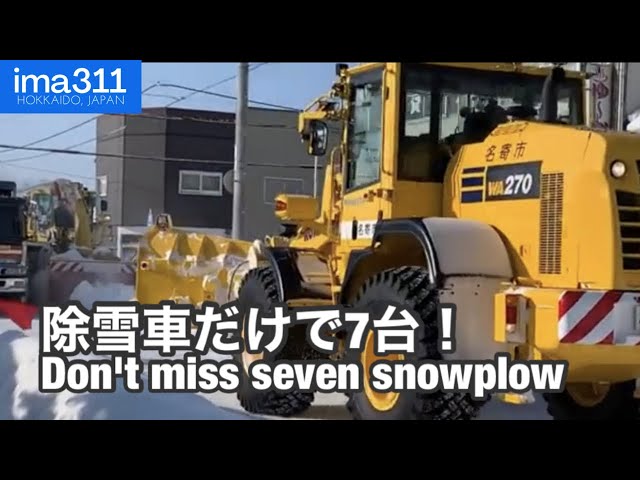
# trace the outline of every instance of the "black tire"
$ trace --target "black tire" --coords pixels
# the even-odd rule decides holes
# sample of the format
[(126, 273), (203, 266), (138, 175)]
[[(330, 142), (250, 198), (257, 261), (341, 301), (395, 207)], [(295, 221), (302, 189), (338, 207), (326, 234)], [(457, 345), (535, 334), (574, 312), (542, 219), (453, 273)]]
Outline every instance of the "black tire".
[[(442, 358), (438, 348), (438, 292), (435, 286), (429, 283), (429, 276), (426, 268), (410, 266), (387, 270), (376, 275), (367, 281), (358, 294), (353, 306), (358, 309), (362, 309), (380, 316), (390, 302), (405, 305), (419, 315), (424, 323), (424, 330), (419, 332), (416, 355), (405, 355), (406, 360), (417, 361), (438, 360)], [(481, 403), (474, 401), (468, 394), (439, 392), (429, 393), (414, 391), (402, 391), (392, 409), (383, 412), (373, 408), (364, 391), (348, 394), (347, 408), (355, 420), (468, 420), (478, 415)]]
[(547, 413), (555, 420), (636, 420), (640, 419), (638, 401), (634, 398), (635, 380), (612, 385), (606, 397), (597, 405), (590, 407), (582, 406), (566, 391), (559, 393), (545, 393), (543, 397), (547, 403)]
[[(293, 391), (288, 393), (281, 393), (274, 391), (258, 391), (252, 388), (242, 364), (242, 355), (236, 355), (235, 360), (241, 365), (243, 378), (237, 396), (242, 407), (248, 412), (256, 414), (288, 417), (300, 414), (309, 408), (314, 399), (314, 393)], [(265, 267), (252, 270), (245, 276), (240, 287), (238, 301), (240, 308), (255, 307), (266, 309), (279, 302), (274, 273), (270, 267)], [(285, 359), (292, 360), (301, 358), (302, 346), (306, 340), (303, 329), (301, 338), (299, 329), (290, 329), (288, 333), (288, 341), (286, 346), (276, 355), (272, 357), (265, 355), (265, 361), (275, 361)]]

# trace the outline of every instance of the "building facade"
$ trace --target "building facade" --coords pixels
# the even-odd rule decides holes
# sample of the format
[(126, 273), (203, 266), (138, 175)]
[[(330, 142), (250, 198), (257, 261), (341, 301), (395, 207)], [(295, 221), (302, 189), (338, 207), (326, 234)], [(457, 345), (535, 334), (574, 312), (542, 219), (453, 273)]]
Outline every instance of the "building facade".
[[(225, 186), (224, 178), (232, 176), (235, 145), (234, 113), (165, 108), (144, 109), (143, 114), (126, 116), (103, 115), (97, 121), (97, 149), (96, 164), (97, 190), (108, 202), (108, 210), (114, 226), (146, 226), (149, 211), (170, 213), (177, 227), (220, 229), (230, 233), (232, 220), (232, 193)], [(274, 214), (274, 197), (279, 193), (314, 194), (314, 184), (319, 195), (322, 190), (324, 159), (318, 159), (318, 168), (314, 171), (314, 158), (308, 156), (296, 129), (298, 112), (256, 108), (250, 108), (248, 114), (242, 196), (243, 237), (250, 239), (279, 232), (279, 223)]]

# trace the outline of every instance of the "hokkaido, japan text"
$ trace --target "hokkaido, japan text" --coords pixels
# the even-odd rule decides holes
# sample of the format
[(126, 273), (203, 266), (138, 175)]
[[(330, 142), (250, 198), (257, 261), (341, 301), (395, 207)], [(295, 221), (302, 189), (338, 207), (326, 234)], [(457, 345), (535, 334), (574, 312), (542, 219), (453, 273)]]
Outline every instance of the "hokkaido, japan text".
[[(429, 392), (438, 390), (468, 392), (473, 398), (484, 399), (492, 392), (559, 391), (564, 388), (566, 362), (512, 362), (506, 353), (491, 359), (446, 360), (455, 350), (455, 305), (440, 305), (437, 330), (439, 351), (425, 356), (425, 346), (419, 340), (426, 328), (419, 316), (402, 305), (385, 305), (379, 315), (338, 306), (288, 309), (286, 305), (274, 305), (268, 312), (232, 303), (224, 305), (205, 303), (201, 308), (168, 302), (157, 305), (140, 305), (136, 303), (97, 302), (89, 312), (76, 302), (62, 307), (50, 306), (42, 308), (41, 327), (40, 389), (45, 392), (110, 392), (116, 390), (119, 378), (123, 388), (131, 392), (141, 392), (146, 382), (148, 391), (235, 392), (245, 381), (255, 390), (342, 392), (362, 390), (364, 378), (368, 378), (371, 388), (377, 391), (419, 390)], [(364, 351), (377, 360), (373, 362), (362, 361)], [(302, 328), (307, 335), (291, 334)]]

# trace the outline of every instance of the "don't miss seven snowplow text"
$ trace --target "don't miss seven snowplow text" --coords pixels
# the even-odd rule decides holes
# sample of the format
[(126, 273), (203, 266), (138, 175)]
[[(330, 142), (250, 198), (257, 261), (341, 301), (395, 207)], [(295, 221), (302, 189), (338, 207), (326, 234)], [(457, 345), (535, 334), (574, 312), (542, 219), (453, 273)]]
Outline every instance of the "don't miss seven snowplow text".
[[(361, 391), (364, 387), (379, 392), (408, 390), (465, 392), (475, 399), (485, 399), (492, 393), (537, 391), (555, 392), (564, 390), (567, 362), (541, 361), (515, 362), (505, 353), (485, 361), (417, 360), (415, 333), (421, 325), (419, 318), (400, 306), (389, 305), (381, 318), (372, 320), (367, 312), (346, 311), (340, 308), (288, 312), (285, 305), (279, 306), (269, 313), (253, 309), (248, 312), (244, 338), (240, 335), (241, 315), (237, 305), (207, 305), (196, 311), (192, 306), (168, 304), (143, 306), (133, 303), (96, 303), (90, 312), (79, 304), (74, 302), (64, 307), (43, 307), (41, 318), (40, 390), (44, 392), (114, 392), (119, 376), (128, 392), (141, 392), (145, 387), (152, 392), (180, 391), (210, 393), (218, 391), (234, 392), (247, 383), (255, 390), (338, 392)], [(277, 354), (286, 343), (287, 327), (300, 322), (307, 324), (308, 339), (313, 348), (327, 355), (337, 352), (338, 344), (328, 332), (347, 331), (347, 358), (339, 361), (327, 360), (277, 361)], [(450, 333), (454, 331), (455, 305), (440, 305), (441, 337), (439, 344), (442, 355), (455, 352), (455, 343)], [(370, 334), (374, 337), (376, 361), (368, 365), (361, 362), (360, 355)], [(237, 361), (219, 357), (229, 355), (247, 355), (253, 358), (248, 369)], [(148, 379), (141, 377), (146, 365)], [(194, 334), (191, 328), (193, 324), (198, 326)]]

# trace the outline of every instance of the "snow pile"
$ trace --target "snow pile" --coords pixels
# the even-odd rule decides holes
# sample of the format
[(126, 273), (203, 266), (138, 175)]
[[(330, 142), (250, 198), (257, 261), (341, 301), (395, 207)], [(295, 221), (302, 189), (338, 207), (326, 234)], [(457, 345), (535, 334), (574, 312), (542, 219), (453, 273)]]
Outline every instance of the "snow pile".
[(96, 301), (129, 301), (133, 299), (135, 295), (134, 287), (130, 285), (126, 285), (117, 283), (104, 283), (92, 284), (84, 280), (74, 289), (70, 296), (70, 300), (78, 301), (86, 308), (90, 309)]
[(92, 253), (92, 258), (100, 260), (100, 259), (109, 260), (119, 260), (117, 255), (112, 249), (103, 246), (99, 246), (94, 249)]
[[(40, 393), (38, 389), (38, 366), (39, 342), (37, 338), (25, 336), (22, 332), (6, 331), (0, 335), (0, 420), (11, 419), (46, 420), (97, 420), (102, 419), (125, 420), (249, 420), (255, 418), (241, 413), (235, 413), (216, 406), (203, 397), (196, 394), (184, 393), (127, 393), (119, 382), (115, 393), (96, 393), (76, 394), (69, 392), (50, 394)], [(142, 376), (146, 384), (146, 375)]]
[(70, 249), (64, 253), (53, 255), (51, 260), (62, 261), (81, 261), (85, 259), (85, 258), (78, 250), (74, 249)]

